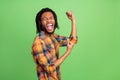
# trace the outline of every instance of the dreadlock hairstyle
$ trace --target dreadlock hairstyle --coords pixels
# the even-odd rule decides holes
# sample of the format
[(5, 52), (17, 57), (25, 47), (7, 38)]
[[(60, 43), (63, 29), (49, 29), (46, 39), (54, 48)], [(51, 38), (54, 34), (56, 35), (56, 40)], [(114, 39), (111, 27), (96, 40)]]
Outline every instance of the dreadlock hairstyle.
[(42, 29), (43, 31), (42, 24), (40, 24), (41, 22), (41, 17), (43, 13), (47, 12), (51, 12), (53, 14), (55, 21), (55, 29), (58, 28), (59, 28), (57, 20), (57, 15), (56, 14), (52, 9), (48, 8), (44, 8), (37, 13), (35, 21), (36, 21), (36, 33), (39, 33)]

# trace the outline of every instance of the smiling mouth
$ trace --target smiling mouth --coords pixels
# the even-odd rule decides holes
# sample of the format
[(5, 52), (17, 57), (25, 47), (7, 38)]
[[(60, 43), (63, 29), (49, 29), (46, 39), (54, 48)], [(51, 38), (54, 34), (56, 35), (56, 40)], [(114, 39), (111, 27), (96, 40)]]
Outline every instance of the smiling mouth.
[(53, 31), (53, 24), (49, 23), (51, 24), (47, 24), (46, 28), (47, 26), (47, 30), (51, 31), (52, 29)]

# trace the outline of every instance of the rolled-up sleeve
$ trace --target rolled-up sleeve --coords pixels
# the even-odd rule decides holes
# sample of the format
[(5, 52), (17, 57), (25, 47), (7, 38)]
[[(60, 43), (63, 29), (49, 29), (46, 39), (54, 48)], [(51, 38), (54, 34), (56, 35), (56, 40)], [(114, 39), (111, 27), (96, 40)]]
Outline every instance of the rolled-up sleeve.
[(73, 42), (75, 45), (78, 41), (78, 37), (77, 36), (75, 37), (70, 36), (69, 38), (71, 42)]
[(55, 64), (54, 66), (54, 62), (51, 62), (49, 56), (50, 55), (46, 55), (50, 53), (49, 52), (45, 47), (45, 43), (44, 45), (43, 41), (38, 38), (36, 38), (32, 46), (32, 52), (34, 60), (36, 64), (42, 67), (42, 69), (48, 73), (53, 73), (56, 69)]
[(67, 39), (68, 39), (75, 44), (77, 43), (78, 39), (78, 37), (75, 38), (71, 36), (70, 37), (60, 36), (56, 34), (55, 33), (56, 40), (59, 42), (60, 46), (67, 46)]

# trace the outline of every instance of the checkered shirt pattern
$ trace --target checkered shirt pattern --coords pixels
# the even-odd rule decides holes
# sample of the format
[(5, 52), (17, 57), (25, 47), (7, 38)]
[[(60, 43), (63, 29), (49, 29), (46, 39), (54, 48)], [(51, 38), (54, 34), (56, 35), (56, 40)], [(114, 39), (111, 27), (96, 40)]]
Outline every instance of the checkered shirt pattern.
[[(35, 37), (32, 47), (32, 52), (33, 58), (36, 64), (36, 68), (38, 77), (39, 80), (61, 80), (60, 73), (60, 69), (59, 67), (55, 67), (54, 64), (54, 63), (59, 57), (59, 47), (64, 46), (68, 45), (67, 44), (67, 37), (57, 35), (57, 34), (48, 35), (43, 31), (42, 31)], [(75, 44), (77, 40), (72, 39)]]

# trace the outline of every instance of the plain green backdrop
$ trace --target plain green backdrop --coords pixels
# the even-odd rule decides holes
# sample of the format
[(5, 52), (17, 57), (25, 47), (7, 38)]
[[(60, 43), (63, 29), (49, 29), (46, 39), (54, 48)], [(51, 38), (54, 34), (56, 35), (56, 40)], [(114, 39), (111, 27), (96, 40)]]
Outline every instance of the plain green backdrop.
[[(31, 53), (31, 46), (34, 38), (36, 34), (35, 20), (36, 14), (39, 10), (45, 7), (49, 7), (55, 11), (58, 17), (58, 20), (60, 28), (59, 30), (56, 30), (56, 33), (67, 36), (69, 36), (71, 28), (70, 20), (67, 19), (65, 12), (70, 10), (74, 12), (76, 19), (77, 30), (78, 36), (78, 43), (74, 48), (71, 54), (65, 61), (61, 66), (61, 68), (62, 80), (120, 80), (120, 25), (120, 0), (0, 0), (0, 80), (37, 80), (36, 70), (34, 62)], [(64, 54), (66, 48), (61, 48), (60, 51), (60, 55)]]

